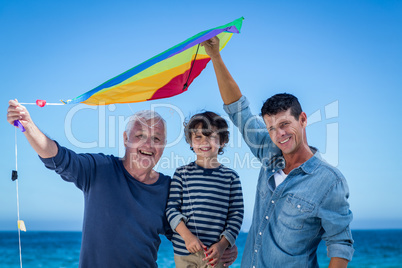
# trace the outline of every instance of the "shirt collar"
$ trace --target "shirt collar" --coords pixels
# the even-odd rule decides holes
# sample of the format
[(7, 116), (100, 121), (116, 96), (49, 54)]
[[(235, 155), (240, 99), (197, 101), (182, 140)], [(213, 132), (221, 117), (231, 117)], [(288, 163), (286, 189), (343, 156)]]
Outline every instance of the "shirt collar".
[(308, 174), (312, 174), (317, 167), (319, 166), (322, 159), (321, 155), (317, 148), (310, 146), (311, 151), (315, 154), (314, 155), (299, 167), (302, 171)]
[[(299, 169), (305, 173), (310, 174), (312, 174), (317, 167), (319, 166), (321, 161), (323, 161), (320, 153), (317, 148), (313, 147), (314, 146), (309, 146), (314, 155), (304, 163), (297, 168)], [(283, 156), (281, 152), (280, 154), (275, 156), (276, 157), (271, 158), (270, 164), (274, 164), (276, 167), (272, 172), (276, 171), (278, 167), (282, 170), (285, 166), (285, 161)]]

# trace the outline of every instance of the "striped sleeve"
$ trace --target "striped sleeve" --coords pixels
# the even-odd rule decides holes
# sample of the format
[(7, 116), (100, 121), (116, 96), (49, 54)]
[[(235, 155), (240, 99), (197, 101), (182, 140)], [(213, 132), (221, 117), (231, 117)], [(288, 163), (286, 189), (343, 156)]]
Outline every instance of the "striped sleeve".
[(183, 201), (183, 183), (182, 178), (178, 170), (176, 170), (171, 182), (168, 201), (166, 211), (166, 216), (171, 228), (174, 232), (181, 220), (187, 223), (187, 218), (181, 213), (181, 209)]
[(221, 239), (223, 235), (227, 239), (231, 246), (233, 246), (238, 235), (240, 231), (243, 220), (244, 212), (244, 207), (243, 200), (242, 189), (239, 177), (237, 173), (231, 170), (233, 177), (230, 189), (229, 206), (225, 228), (221, 235)]

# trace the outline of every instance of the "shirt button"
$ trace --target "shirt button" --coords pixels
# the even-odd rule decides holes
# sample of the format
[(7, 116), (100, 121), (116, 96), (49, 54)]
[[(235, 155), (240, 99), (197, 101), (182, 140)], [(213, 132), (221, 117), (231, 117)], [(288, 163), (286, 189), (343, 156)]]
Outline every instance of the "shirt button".
[(255, 266), (252, 267), (255, 268)]
[(262, 232), (260, 232), (259, 234), (261, 237), (262, 233)]
[(272, 170), (272, 172), (275, 172), (275, 170)]
[(265, 217), (267, 221), (269, 218), (268, 216)]
[(297, 205), (297, 209), (298, 207), (300, 210), (301, 206), (302, 205)]
[(258, 251), (259, 250), (255, 250), (256, 254)]
[(273, 205), (275, 202), (274, 200), (271, 201)]

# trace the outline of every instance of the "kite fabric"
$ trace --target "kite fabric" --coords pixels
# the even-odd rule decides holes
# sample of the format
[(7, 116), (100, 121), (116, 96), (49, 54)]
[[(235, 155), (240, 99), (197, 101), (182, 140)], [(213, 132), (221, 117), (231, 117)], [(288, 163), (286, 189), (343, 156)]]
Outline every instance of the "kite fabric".
[(64, 104), (71, 104), (82, 103), (90, 105), (104, 105), (116, 103), (126, 103), (139, 102), (170, 97), (177, 95), (186, 91), (192, 82), (202, 71), (210, 60), (203, 47), (199, 44), (217, 35), (220, 40), (220, 50), (224, 48), (234, 33), (239, 33), (242, 25), (243, 17), (232, 22), (200, 33), (169, 49), (140, 64), (125, 72), (109, 80), (95, 88), (71, 100), (63, 101)]
[(17, 221), (18, 225), (18, 229), (20, 229), (22, 231), (26, 232), (26, 228), (25, 224), (23, 220), (19, 220)]

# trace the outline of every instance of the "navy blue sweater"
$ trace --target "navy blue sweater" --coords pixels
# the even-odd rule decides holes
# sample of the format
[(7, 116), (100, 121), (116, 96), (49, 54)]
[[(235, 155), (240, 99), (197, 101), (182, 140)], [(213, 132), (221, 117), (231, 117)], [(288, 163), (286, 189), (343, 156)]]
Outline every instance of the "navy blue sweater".
[(165, 212), (170, 182), (170, 177), (160, 174), (158, 181), (150, 185), (144, 184), (138, 181), (127, 172), (119, 158), (102, 154), (78, 154), (64, 147), (58, 146), (58, 154), (53, 158), (41, 159), (47, 168), (54, 170), (65, 180), (73, 183), (84, 192), (85, 203), (82, 240), (79, 267), (156, 267), (157, 252), (161, 241), (158, 234), (164, 234), (170, 238), (171, 232), (165, 216)]

